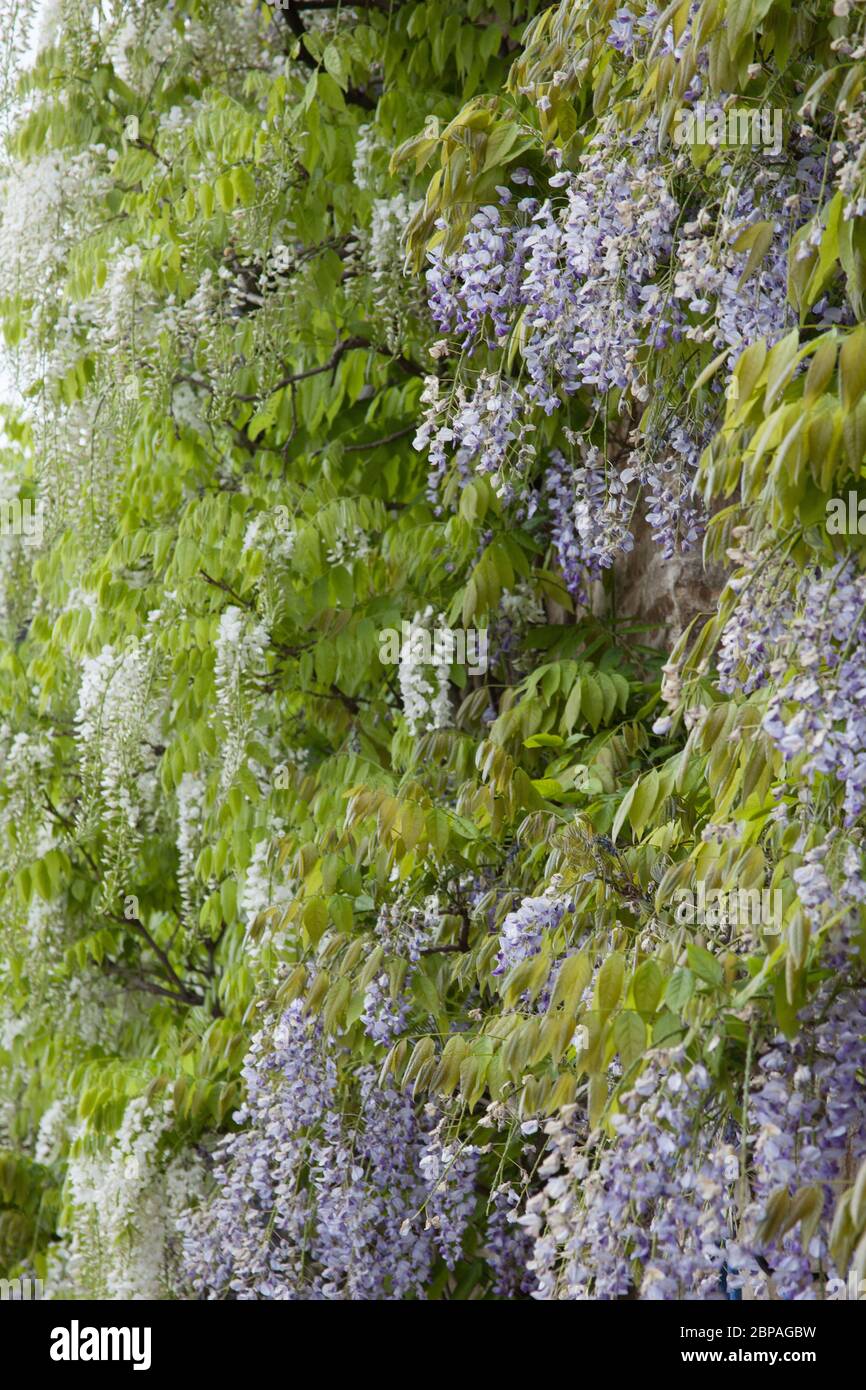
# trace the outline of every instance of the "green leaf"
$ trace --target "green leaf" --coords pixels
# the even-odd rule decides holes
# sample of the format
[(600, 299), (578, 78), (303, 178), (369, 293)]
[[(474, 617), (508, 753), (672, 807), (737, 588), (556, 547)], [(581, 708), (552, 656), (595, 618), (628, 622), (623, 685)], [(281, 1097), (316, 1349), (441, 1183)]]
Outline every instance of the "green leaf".
[(590, 981), (592, 972), (589, 960), (584, 951), (567, 957), (560, 967), (553, 990), (548, 1012), (553, 1013), (563, 1004), (570, 1014), (575, 1011), (586, 988)]
[(764, 412), (770, 411), (777, 397), (795, 369), (799, 343), (798, 329), (794, 329), (773, 346), (767, 358), (767, 383), (764, 401)]
[(628, 811), (630, 823), (635, 834), (639, 836), (650, 817), (657, 801), (659, 790), (659, 774), (653, 769), (637, 783)]
[(630, 814), (632, 805), (636, 795), (639, 782), (634, 782), (620, 803), (613, 821), (611, 831), (611, 838), (614, 843), (616, 842), (620, 831), (626, 819)]
[(612, 1011), (618, 1004), (621, 996), (624, 982), (625, 969), (624, 958), (620, 952), (614, 951), (604, 962), (600, 968), (596, 984), (596, 1002), (599, 1009), (605, 1011)]
[(230, 174), (223, 174), (217, 178), (215, 185), (216, 198), (223, 212), (230, 212), (235, 206), (235, 185)]
[(735, 251), (749, 250), (749, 254), (737, 286), (737, 291), (740, 292), (759, 266), (773, 242), (774, 234), (774, 226), (772, 221), (756, 221), (740, 234), (732, 246)]
[(807, 373), (804, 391), (804, 403), (808, 404), (821, 395), (834, 371), (838, 348), (838, 343), (834, 336), (828, 336), (821, 340), (813, 356)]
[(689, 942), (686, 949), (690, 967), (693, 973), (707, 983), (714, 987), (719, 987), (723, 983), (724, 975), (722, 965), (707, 949)]
[(596, 679), (588, 674), (581, 677), (581, 688), (582, 692), (581, 701), (582, 709), (593, 730), (597, 729), (603, 717), (604, 703), (603, 695)]
[(678, 967), (672, 974), (668, 981), (664, 994), (665, 1002), (671, 1010), (678, 1014), (682, 1012), (694, 993), (695, 982), (692, 972), (684, 967)]
[(560, 747), (564, 745), (564, 740), (560, 735), (544, 734), (535, 734), (524, 740), (524, 747), (528, 748), (547, 747)]
[(863, 395), (866, 385), (866, 325), (860, 323), (844, 340), (839, 357), (839, 369), (842, 405), (846, 412), (852, 411)]
[(224, 879), (220, 887), (220, 898), (223, 920), (227, 923), (231, 923), (236, 919), (237, 903), (237, 883), (235, 879)]
[(326, 929), (328, 920), (328, 909), (326, 901), (322, 898), (314, 897), (309, 899), (303, 910), (302, 918), (304, 927), (314, 945), (320, 940)]
[(236, 202), (243, 206), (248, 206), (255, 201), (257, 194), (255, 182), (248, 168), (244, 165), (238, 165), (231, 171), (231, 178)]
[(581, 678), (577, 677), (571, 687), (562, 718), (561, 727), (566, 734), (570, 735), (579, 716), (582, 706), (583, 695)]
[(627, 1070), (643, 1053), (646, 1046), (646, 1025), (638, 1013), (632, 1010), (624, 1010), (615, 1019), (613, 1029), (614, 1040), (621, 1056), (623, 1067)]
[(636, 971), (632, 984), (632, 993), (636, 1008), (642, 1013), (654, 1013), (664, 993), (664, 978), (656, 960), (648, 959)]
[(332, 76), (342, 90), (345, 91), (348, 85), (345, 65), (340, 51), (335, 43), (332, 42), (326, 45), (323, 55), (322, 60), (328, 73)]

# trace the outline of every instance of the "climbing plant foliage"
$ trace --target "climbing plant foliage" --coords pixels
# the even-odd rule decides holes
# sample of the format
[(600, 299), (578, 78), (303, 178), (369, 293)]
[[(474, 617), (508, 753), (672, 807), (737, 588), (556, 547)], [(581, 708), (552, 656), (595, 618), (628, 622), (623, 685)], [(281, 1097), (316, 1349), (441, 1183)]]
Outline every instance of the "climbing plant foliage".
[[(0, 1262), (4, 1275), (37, 1274), (52, 1297), (334, 1299), (715, 1298), (747, 1285), (754, 1297), (819, 1298), (852, 1267), (866, 1278), (866, 712), (866, 582), (859, 508), (866, 444), (866, 13), (850, 0), (675, 0), (663, 10), (643, 0), (360, 0), (355, 4), (53, 0), (4, 6), (0, 310), (7, 362), (0, 479)], [(661, 582), (685, 598), (672, 622), (641, 609), (641, 589)]]

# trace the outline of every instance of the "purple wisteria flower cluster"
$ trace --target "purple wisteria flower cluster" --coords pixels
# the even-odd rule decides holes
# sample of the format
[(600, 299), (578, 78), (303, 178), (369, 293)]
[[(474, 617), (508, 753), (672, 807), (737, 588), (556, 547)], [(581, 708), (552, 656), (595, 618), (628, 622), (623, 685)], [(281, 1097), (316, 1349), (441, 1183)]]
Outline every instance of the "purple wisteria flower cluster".
[[(247, 1097), (233, 1118), (241, 1129), (223, 1140), (213, 1156), (213, 1193), (179, 1220), (184, 1276), (195, 1296), (211, 1299), (338, 1300), (396, 1300), (421, 1296), (438, 1254), (451, 1272), (462, 1258), (464, 1237), (476, 1210), (481, 1149), (445, 1134), (450, 1121), (431, 1103), (420, 1119), (410, 1096), (370, 1064), (357, 1069), (348, 1099), (338, 1071), (339, 1055), (328, 1047), (319, 1026), (297, 1001), (255, 1035), (242, 1071)], [(504, 1282), (506, 1258), (513, 1260), (523, 1238), (516, 1227), (510, 1245), (506, 1231), (495, 1228), (490, 1260), (494, 1281)]]
[[(800, 1015), (800, 1030), (793, 1039), (777, 1036), (758, 1061), (749, 1093), (747, 1132), (743, 1143), (736, 1123), (711, 1109), (712, 1080), (702, 1063), (690, 1063), (683, 1049), (654, 1053), (613, 1116), (614, 1141), (588, 1134), (581, 1109), (573, 1105), (547, 1123), (548, 1153), (538, 1171), (545, 1186), (528, 1200), (519, 1222), (534, 1242), (529, 1265), (536, 1278), (535, 1298), (707, 1299), (749, 1286), (755, 1297), (777, 1296), (788, 1300), (820, 1297), (821, 1279), (833, 1273), (828, 1251), (836, 1198), (854, 1182), (866, 1154), (866, 1007), (859, 956), (859, 916), (852, 915), (831, 931), (824, 963), (828, 975)], [(791, 1201), (800, 1193), (801, 1215), (781, 1236), (765, 1232), (765, 1220), (783, 1192)]]
[[(728, 347), (738, 352), (763, 337), (769, 346), (788, 330), (795, 318), (787, 297), (787, 266), (791, 213), (784, 212), (783, 201), (790, 187), (798, 187), (797, 206), (802, 205), (801, 215), (805, 221), (813, 205), (804, 188), (765, 170), (745, 185), (730, 184), (716, 216), (703, 207), (694, 219), (686, 222), (677, 241), (673, 294), (694, 316), (683, 328), (684, 337), (699, 342), (710, 342), (717, 349)], [(766, 256), (746, 284), (741, 282), (749, 251), (736, 243), (756, 223), (769, 220), (772, 224), (772, 236)], [(811, 171), (804, 168), (803, 177), (811, 184)]]
[(459, 382), (451, 396), (443, 394), (438, 376), (427, 377), (421, 399), (426, 411), (413, 440), (415, 448), (428, 450), (429, 471), (428, 495), (435, 504), (449, 464), (449, 447), (454, 446), (453, 463), (462, 482), (469, 481), (474, 473), (492, 475), (500, 493), (507, 495), (510, 489), (509, 477), (523, 474), (534, 457), (534, 447), (524, 441), (518, 445), (515, 459), (509, 461), (509, 450), (521, 439), (522, 431), (531, 432), (531, 425), (521, 421), (523, 406), (520, 394), (508, 380), (489, 371), (482, 371), (471, 389)]
[[(428, 450), (431, 499), (435, 501), (450, 466), (463, 481), (477, 472), (492, 474), (495, 487), (506, 500), (522, 494), (536, 462), (533, 413), (554, 413), (567, 397), (584, 388), (599, 400), (612, 390), (627, 393), (640, 402), (648, 398), (647, 355), (668, 342), (682, 313), (655, 282), (670, 256), (678, 208), (654, 159), (655, 149), (651, 132), (625, 141), (605, 128), (592, 142), (576, 174), (556, 173), (550, 181), (554, 197), (521, 196), (508, 223), (497, 206), (485, 206), (474, 217), (462, 248), (450, 258), (434, 247), (427, 278), (431, 311), (441, 329), (460, 335), (463, 349), (503, 346), (518, 326), (524, 380), (517, 384), (503, 371), (486, 370), (444, 392), (437, 376), (428, 379), (422, 399), (426, 413), (415, 437), (415, 448)], [(622, 481), (592, 458), (570, 480), (558, 454), (547, 478), (555, 527), (563, 533), (559, 547), (573, 571), (577, 554), (598, 571), (631, 542), (627, 522), (633, 509)], [(510, 189), (499, 190), (505, 207), (513, 201)], [(579, 584), (573, 573), (569, 585), (577, 593)], [(553, 203), (562, 188), (565, 202)]]
[[(730, 558), (741, 565), (741, 572), (729, 581), (729, 588), (740, 597), (722, 632), (716, 662), (718, 687), (725, 694), (743, 693), (747, 696), (768, 683), (771, 654), (783, 646), (795, 613), (791, 587), (797, 585), (794, 569), (778, 558), (757, 556), (735, 546), (728, 551)], [(739, 543), (743, 539), (747, 528), (736, 529), (734, 540)]]
[(314, 1254), (321, 1266), (315, 1285), (317, 1296), (332, 1299), (392, 1300), (420, 1294), (430, 1270), (431, 1246), (414, 1217), (422, 1197), (420, 1178), (423, 1152), (412, 1101), (389, 1081), (381, 1086), (374, 1066), (360, 1070), (360, 1124), (353, 1130), (348, 1126), (346, 1112), (330, 1112), (324, 1119), (322, 1140), (314, 1146), (309, 1169), (316, 1210)]
[(652, 32), (660, 12), (654, 5), (649, 4), (642, 14), (636, 15), (629, 6), (623, 6), (618, 9), (613, 17), (607, 39), (607, 44), (629, 59), (642, 55), (648, 46), (652, 36)]
[(531, 1265), (537, 1280), (535, 1298), (612, 1299), (638, 1294), (643, 1299), (683, 1299), (719, 1296), (727, 1246), (733, 1232), (738, 1158), (732, 1144), (714, 1139), (712, 1116), (706, 1113), (711, 1096), (711, 1077), (701, 1064), (690, 1064), (682, 1051), (656, 1054), (643, 1069), (632, 1090), (620, 1097), (620, 1110), (613, 1118), (616, 1140), (593, 1151), (573, 1107), (547, 1123), (548, 1153), (539, 1170), (546, 1185), (528, 1201), (521, 1223), (535, 1240)]
[(615, 472), (609, 478), (599, 449), (589, 446), (582, 467), (572, 468), (559, 450), (553, 450), (545, 481), (551, 520), (551, 537), (566, 586), (570, 593), (586, 601), (586, 581), (598, 578), (602, 571), (612, 566), (617, 555), (627, 553), (634, 547), (631, 526), (633, 506), (629, 499), (627, 485)]
[(654, 428), (630, 456), (626, 467), (620, 474), (620, 483), (627, 487), (636, 481), (641, 489), (645, 519), (666, 560), (672, 558), (677, 551), (686, 552), (696, 544), (703, 531), (705, 518), (702, 505), (694, 495), (692, 489), (702, 451), (712, 434), (712, 428), (705, 424), (692, 433), (681, 423), (673, 422), (666, 429)]
[[(463, 347), (486, 339), (489, 346), (501, 345), (507, 340), (512, 328), (512, 312), (522, 304), (521, 281), (525, 256), (524, 247), (531, 230), (527, 225), (514, 225), (504, 220), (498, 206), (486, 205), (474, 215), (460, 251), (452, 258), (445, 259), (440, 248), (433, 248), (429, 254), (431, 264), (427, 274), (429, 308), (435, 323), (442, 331), (462, 337)], [(535, 203), (528, 198), (522, 203), (527, 212)]]
[[(440, 329), (456, 338), (465, 356), (481, 350), (484, 367), (477, 373), (462, 365), (452, 386), (430, 377), (422, 400), (427, 410), (414, 445), (429, 452), (431, 500), (435, 502), (451, 469), (461, 482), (480, 472), (490, 474), (501, 497), (534, 514), (539, 483), (547, 503), (556, 554), (571, 594), (585, 600), (587, 584), (632, 548), (637, 501), (665, 558), (694, 547), (703, 529), (704, 511), (692, 490), (699, 459), (722, 414), (722, 383), (717, 379), (694, 408), (688, 396), (706, 357), (682, 356), (684, 342), (731, 350), (729, 369), (742, 349), (762, 338), (771, 346), (792, 326), (794, 313), (787, 295), (789, 249), (796, 230), (812, 220), (823, 196), (823, 164), (798, 136), (782, 165), (766, 167), (733, 153), (721, 172), (729, 181), (716, 198), (680, 190), (695, 173), (686, 150), (659, 157), (657, 121), (630, 135), (607, 116), (583, 150), (575, 170), (554, 172), (547, 196), (532, 191), (534, 179), (526, 169), (511, 172), (521, 191), (500, 187), (500, 205), (487, 204), (474, 214), (462, 246), (446, 256), (440, 244), (430, 250), (427, 277), (430, 308)], [(545, 459), (531, 433), (581, 391), (592, 409), (586, 436), (570, 460), (555, 446)], [(615, 15), (607, 42), (630, 58), (652, 32), (658, 14), (652, 6), (641, 16), (624, 6)], [(634, 425), (646, 406), (640, 428), (610, 447), (609, 432), (594, 429), (604, 414)], [(675, 350), (678, 405), (671, 407), (671, 381), (663, 376), (663, 358)], [(823, 299), (811, 311), (820, 323), (835, 323), (843, 312)], [(693, 102), (702, 92), (707, 55), (703, 54), (684, 101)], [(679, 39), (662, 35), (662, 49), (677, 58), (688, 41), (690, 19)], [(449, 351), (443, 339), (434, 355)]]
[(405, 1030), (408, 1018), (409, 1000), (407, 992), (403, 990), (396, 997), (392, 994), (390, 977), (384, 972), (369, 983), (365, 991), (361, 1021), (368, 1036), (379, 1045), (388, 1046)]
[(548, 199), (534, 216), (535, 229), (527, 240), (524, 291), (526, 310), (526, 339), (522, 354), (531, 380), (527, 397), (549, 414), (562, 401), (556, 387), (568, 394), (586, 386), (599, 395), (613, 389), (628, 391), (639, 401), (648, 398), (644, 349), (664, 346), (671, 325), (656, 278), (670, 257), (678, 208), (654, 155), (652, 135), (645, 133), (624, 143), (621, 136), (603, 128), (591, 143), (575, 176), (556, 174), (551, 183), (567, 185), (565, 210), (558, 216)]
[(185, 1276), (200, 1297), (280, 1300), (399, 1299), (419, 1294), (429, 1274), (434, 1249), (415, 1218), (426, 1197), (420, 1166), (424, 1137), (417, 1124), (411, 1100), (387, 1082), (380, 1085), (374, 1068), (362, 1069), (359, 1078), (359, 1119), (339, 1104), (336, 1061), (325, 1052), (318, 1029), (297, 1000), (272, 1027), (263, 1028), (254, 1038), (242, 1072), (247, 1090), (246, 1101), (234, 1117), (242, 1129), (222, 1141), (214, 1159), (214, 1195), (180, 1222)]
[(722, 690), (733, 692), (740, 685), (747, 693), (773, 682), (763, 726), (788, 763), (796, 761), (805, 777), (821, 773), (838, 780), (844, 788), (845, 824), (852, 825), (866, 806), (866, 619), (866, 579), (849, 556), (830, 569), (807, 570), (790, 596), (786, 594), (781, 605), (775, 602), (779, 576), (765, 570), (754, 587), (744, 580), (743, 597), (722, 636), (720, 666)]
[[(504, 499), (524, 496), (539, 457), (531, 437), (539, 413), (551, 415), (579, 391), (587, 392), (598, 410), (611, 392), (618, 393), (618, 413), (650, 403), (661, 353), (687, 339), (738, 351), (761, 336), (773, 343), (788, 327), (786, 282), (788, 247), (795, 223), (813, 212), (817, 176), (810, 160), (802, 160), (793, 176), (770, 170), (731, 184), (715, 211), (704, 205), (686, 222), (667, 182), (677, 160), (668, 169), (658, 159), (657, 132), (652, 123), (639, 135), (625, 137), (613, 123), (604, 123), (589, 143), (574, 173), (556, 172), (549, 197), (521, 196), (514, 206), (511, 189), (500, 189), (502, 207), (487, 205), (475, 213), (463, 245), (450, 257), (433, 248), (427, 275), (431, 311), (441, 329), (457, 336), (464, 352), (516, 342), (522, 371), (513, 379), (503, 366), (458, 379), (447, 391), (438, 377), (429, 377), (424, 394), (425, 414), (414, 445), (429, 452), (431, 498), (434, 502), (451, 467), (464, 482), (477, 472), (490, 474)], [(691, 422), (683, 409), (670, 421), (654, 408), (649, 421), (609, 458), (587, 437), (571, 462), (556, 448), (545, 468), (544, 481), (555, 547), (570, 593), (584, 597), (586, 584), (633, 547), (632, 527), (638, 494), (652, 534), (667, 558), (696, 544), (704, 515), (691, 489), (701, 454), (716, 421)], [(749, 250), (738, 238), (764, 220), (771, 229), (769, 249), (746, 283), (741, 281)], [(613, 25), (622, 42), (635, 17), (622, 10)], [(683, 402), (692, 382), (682, 377)]]
[(248, 1097), (234, 1118), (246, 1128), (224, 1140), (216, 1153), (213, 1173), (217, 1192), (208, 1203), (186, 1215), (179, 1224), (182, 1237), (184, 1272), (193, 1290), (203, 1297), (272, 1298), (301, 1298), (309, 1283), (306, 1234), (311, 1218), (310, 1194), (298, 1179), (308, 1158), (307, 1132), (333, 1100), (334, 1068), (325, 1065), (312, 1028), (305, 1022), (301, 1002), (294, 1003), (272, 1030), (264, 1029), (254, 1036), (242, 1072)]
[(600, 396), (610, 389), (630, 390), (640, 399), (646, 399), (647, 389), (641, 354), (647, 346), (661, 347), (670, 324), (664, 310), (665, 295), (653, 282), (670, 257), (678, 206), (658, 165), (653, 131), (627, 139), (605, 127), (593, 139), (575, 174), (555, 173), (551, 187), (565, 190), (565, 205), (556, 208), (552, 199), (521, 198), (516, 208), (525, 221), (505, 230), (499, 210), (491, 205), (480, 210), (459, 253), (446, 259), (438, 249), (431, 250), (428, 289), (432, 311), (440, 327), (462, 333), (464, 348), (484, 340), (501, 345), (522, 314), (522, 356), (530, 379), (526, 391), (526, 404), (540, 406), (548, 415), (561, 404), (562, 396), (587, 386)]
[[(770, 1269), (777, 1295), (785, 1299), (813, 1299), (819, 1296), (818, 1272), (829, 1273), (828, 1246), (836, 1197), (853, 1182), (866, 1153), (866, 1000), (855, 962), (856, 947), (851, 931), (842, 926), (825, 962), (832, 972), (801, 1015), (802, 1029), (792, 1041), (780, 1036), (760, 1059), (750, 1098), (751, 1199), (739, 1239), (729, 1252), (737, 1283), (748, 1276), (762, 1287)], [(772, 1197), (781, 1190), (792, 1196), (801, 1188), (815, 1188), (818, 1206), (812, 1228), (804, 1235), (800, 1222), (780, 1238), (762, 1242), (760, 1229)]]
[[(427, 1224), (436, 1246), (450, 1271), (454, 1269), (461, 1255), (464, 1237), (477, 1202), (476, 1187), (480, 1153), (475, 1146), (446, 1138), (447, 1117), (440, 1118), (427, 1136), (419, 1161), (428, 1192), (425, 1205)], [(438, 1113), (435, 1106), (431, 1108), (434, 1119)]]
[(519, 907), (508, 913), (501, 927), (498, 953), (494, 975), (504, 975), (517, 964), (537, 954), (541, 947), (543, 932), (555, 929), (570, 906), (566, 898), (560, 897), (556, 889), (539, 897), (528, 897), (522, 901)]
[(530, 1236), (519, 1223), (519, 1194), (507, 1183), (494, 1192), (488, 1216), (485, 1251), (487, 1262), (494, 1274), (493, 1291), (497, 1297), (511, 1300), (530, 1296), (534, 1287), (534, 1277), (528, 1266), (532, 1255), (532, 1242)]
[(384, 971), (370, 981), (365, 990), (361, 1020), (365, 1033), (377, 1044), (388, 1047), (406, 1028), (411, 1002), (411, 982), (425, 943), (429, 943), (438, 927), (440, 908), (438, 897), (432, 894), (420, 908), (400, 899), (381, 907), (376, 925), (376, 936), (388, 952), (406, 960), (408, 967), (399, 988), (395, 992), (388, 972)]
[(598, 447), (584, 444), (581, 466), (571, 467), (560, 450), (553, 450), (545, 482), (552, 540), (568, 591), (586, 602), (586, 584), (634, 549), (634, 522), (638, 488), (643, 500), (644, 516), (655, 541), (667, 559), (692, 548), (703, 532), (704, 512), (691, 490), (702, 451), (713, 431), (706, 423), (695, 439), (681, 423), (658, 421), (638, 438), (636, 431), (623, 468), (606, 461)]

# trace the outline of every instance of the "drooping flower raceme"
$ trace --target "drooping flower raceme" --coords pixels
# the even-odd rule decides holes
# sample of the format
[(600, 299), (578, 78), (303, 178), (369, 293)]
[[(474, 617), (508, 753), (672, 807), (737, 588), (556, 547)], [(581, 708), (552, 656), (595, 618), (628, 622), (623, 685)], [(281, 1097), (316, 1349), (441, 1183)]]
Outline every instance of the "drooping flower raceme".
[(107, 644), (96, 656), (84, 658), (75, 727), (85, 792), (79, 818), (83, 830), (101, 827), (107, 839), (106, 872), (102, 882), (103, 899), (117, 911), (117, 896), (129, 886), (131, 862), (145, 827), (144, 818), (156, 792), (155, 758), (147, 752), (160, 741), (154, 658), (147, 634), (141, 641), (131, 640), (121, 652)]
[(479, 1160), (476, 1146), (446, 1139), (447, 1117), (442, 1117), (428, 1135), (419, 1159), (419, 1164), (427, 1189), (426, 1205), (427, 1225), (432, 1229), (433, 1239), (448, 1268), (453, 1270), (461, 1255), (463, 1239), (476, 1204), (475, 1186)]
[(531, 957), (539, 952), (544, 931), (556, 929), (568, 907), (567, 899), (560, 895), (557, 888), (537, 897), (528, 897), (515, 909), (506, 916), (501, 928), (498, 955), (494, 974), (503, 974), (522, 961)]
[(494, 1193), (486, 1230), (486, 1259), (493, 1272), (493, 1291), (499, 1298), (512, 1300), (528, 1296), (534, 1288), (534, 1277), (528, 1266), (532, 1253), (532, 1242), (527, 1232), (518, 1222), (519, 1194), (506, 1184), (502, 1186)]
[(628, 1093), (620, 1096), (620, 1110), (614, 1117), (616, 1139), (593, 1152), (574, 1114), (548, 1121), (549, 1153), (539, 1170), (546, 1186), (530, 1200), (520, 1223), (536, 1240), (531, 1267), (537, 1278), (536, 1298), (615, 1299), (631, 1295), (636, 1281), (641, 1299), (708, 1297), (717, 1292), (727, 1244), (733, 1230), (737, 1157), (730, 1144), (713, 1140), (713, 1131), (705, 1113), (711, 1081), (703, 1065), (689, 1065), (682, 1053), (653, 1057)]
[(269, 645), (269, 636), (263, 624), (254, 620), (235, 605), (229, 605), (221, 614), (217, 636), (214, 675), (219, 712), (224, 722), (227, 734), (223, 749), (222, 786), (225, 791), (230, 786), (240, 766), (255, 704), (255, 698), (250, 696), (249, 677), (261, 673), (266, 652)]
[[(844, 922), (830, 946), (827, 963), (833, 971), (803, 1013), (801, 1030), (793, 1040), (778, 1036), (760, 1059), (750, 1097), (751, 1199), (730, 1263), (739, 1269), (739, 1283), (746, 1275), (763, 1288), (769, 1268), (778, 1297), (814, 1300), (820, 1294), (819, 1271), (829, 1271), (828, 1247), (836, 1199), (855, 1179), (866, 1154), (866, 1003), (858, 966), (857, 937)], [(804, 1189), (812, 1195), (812, 1223), (805, 1236), (800, 1221), (783, 1235), (766, 1237), (761, 1230), (772, 1199), (782, 1191), (792, 1198)]]
[(400, 649), (398, 677), (403, 703), (403, 710), (409, 730), (414, 735), (422, 731), (446, 727), (452, 722), (449, 693), (450, 659), (442, 634), (446, 631), (443, 616), (439, 616), (440, 626), (431, 633), (428, 626), (433, 616), (433, 608), (428, 606), (422, 613), (416, 613)]
[(67, 1169), (66, 1194), (71, 1223), (68, 1277), (74, 1290), (87, 1290), (92, 1297), (123, 1300), (177, 1297), (181, 1284), (174, 1222), (201, 1191), (203, 1174), (199, 1160), (191, 1154), (172, 1155), (165, 1143), (173, 1122), (171, 1101), (160, 1114), (151, 1112), (143, 1097), (129, 1102), (117, 1133), (101, 1142), (80, 1134), (73, 1143)]
[(204, 811), (204, 785), (202, 779), (195, 774), (186, 771), (177, 786), (177, 841), (178, 863), (177, 877), (184, 920), (190, 921), (194, 910), (196, 889), (194, 872), (196, 859), (201, 846)]
[(630, 528), (632, 509), (626, 485), (617, 477), (608, 477), (599, 450), (591, 446), (581, 467), (569, 467), (560, 451), (554, 451), (546, 477), (546, 486), (552, 523), (552, 539), (567, 588), (574, 595), (586, 601), (586, 583), (611, 566), (618, 555), (628, 553), (633, 547), (633, 538)]
[(435, 322), (442, 331), (460, 335), (465, 346), (487, 334), (492, 345), (504, 343), (511, 330), (511, 312), (525, 303), (521, 283), (525, 246), (529, 233), (528, 226), (515, 226), (504, 220), (498, 206), (488, 204), (474, 214), (462, 246), (453, 257), (443, 258), (441, 247), (435, 247), (429, 252), (430, 267), (427, 272), (428, 303)]
[(384, 339), (391, 352), (399, 352), (409, 319), (419, 316), (423, 301), (415, 278), (407, 276), (403, 269), (403, 234), (418, 205), (409, 200), (404, 192), (389, 197), (375, 199), (373, 203), (369, 236), (366, 248), (366, 258), (370, 271), (376, 311), (384, 325)]
[(340, 1105), (335, 1059), (325, 1052), (318, 1025), (306, 1015), (299, 1000), (254, 1037), (243, 1071), (248, 1095), (236, 1118), (241, 1130), (223, 1141), (214, 1159), (214, 1194), (182, 1219), (184, 1266), (192, 1287), (201, 1297), (255, 1299), (396, 1299), (418, 1294), (429, 1271), (432, 1250), (417, 1218), (425, 1197), (420, 1165), (423, 1141), (409, 1097), (379, 1082), (376, 1068), (359, 1073), (357, 1106)]
[(308, 1190), (299, 1180), (309, 1156), (308, 1133), (331, 1105), (334, 1085), (333, 1066), (325, 1066), (312, 1026), (304, 1020), (300, 1002), (291, 1006), (272, 1029), (262, 1029), (253, 1039), (242, 1073), (247, 1089), (246, 1101), (235, 1116), (242, 1129), (222, 1142), (213, 1166), (214, 1194), (197, 1209), (185, 1215), (180, 1222), (185, 1276), (195, 1292), (203, 1297), (274, 1298), (302, 1298), (313, 1276), (307, 1266), (307, 1229), (313, 1213)]
[(844, 788), (845, 823), (852, 824), (866, 805), (866, 669), (862, 658), (866, 645), (866, 578), (848, 557), (830, 570), (813, 570), (802, 576), (793, 594), (774, 605), (775, 581), (768, 570), (754, 596), (749, 585), (722, 636), (722, 689), (733, 690), (741, 683), (747, 692), (773, 682), (763, 726), (789, 764), (797, 760), (804, 775), (823, 774), (838, 780)]

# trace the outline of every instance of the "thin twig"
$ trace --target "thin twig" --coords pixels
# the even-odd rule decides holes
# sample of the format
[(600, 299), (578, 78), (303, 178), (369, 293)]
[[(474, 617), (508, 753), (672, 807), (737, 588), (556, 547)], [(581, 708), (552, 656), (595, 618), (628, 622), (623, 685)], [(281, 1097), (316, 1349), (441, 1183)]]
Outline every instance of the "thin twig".
[(200, 1006), (204, 1002), (203, 997), (185, 988), (178, 994), (146, 979), (132, 971), (108, 961), (103, 961), (101, 969), (108, 975), (120, 978), (135, 988), (151, 994), (166, 998), (176, 1003), (196, 1006)]

